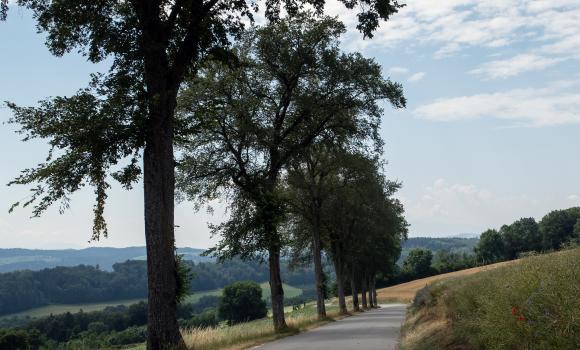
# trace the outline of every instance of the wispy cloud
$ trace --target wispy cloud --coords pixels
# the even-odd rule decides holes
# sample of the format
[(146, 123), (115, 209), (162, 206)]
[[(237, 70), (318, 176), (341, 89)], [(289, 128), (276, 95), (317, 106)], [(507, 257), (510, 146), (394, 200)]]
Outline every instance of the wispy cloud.
[(409, 72), (409, 70), (408, 68), (395, 66), (396, 67), (391, 67), (388, 71), (389, 73), (396, 74), (405, 74)]
[(567, 92), (570, 87), (580, 84), (578, 81), (566, 81), (553, 84), (544, 88), (515, 89), (502, 92), (479, 94), (440, 99), (428, 104), (422, 105), (415, 109), (414, 113), (421, 118), (436, 121), (451, 121), (484, 118), (492, 118), (510, 121), (512, 125), (539, 127), (551, 125), (574, 124), (580, 123), (580, 93)]
[(488, 228), (496, 228), (522, 217), (534, 217), (539, 220), (545, 213), (555, 208), (568, 204), (560, 199), (549, 197), (535, 197), (522, 193), (503, 193), (472, 183), (455, 183), (439, 178), (421, 189), (417, 196), (400, 198), (405, 207), (406, 215), (411, 225), (411, 234), (448, 234), (452, 232), (464, 232), (479, 233)]
[[(529, 48), (503, 61), (493, 61), (474, 70), (485, 79), (494, 79), (510, 77), (532, 70), (539, 70), (547, 68), (567, 59), (580, 59), (580, 1), (574, 0), (440, 0), (435, 7), (432, 0), (415, 0), (407, 2), (407, 6), (380, 27), (372, 41), (362, 41), (359, 35), (350, 35), (348, 45), (358, 49), (363, 49), (368, 46), (393, 47), (405, 47), (420, 46), (433, 48), (433, 58), (441, 58), (455, 55), (467, 48), (487, 48), (492, 50), (514, 44), (522, 43), (527, 44)], [(355, 27), (357, 21), (355, 11), (346, 10), (344, 6), (336, 1), (330, 1), (326, 8), (330, 13), (337, 15), (347, 23), (351, 33), (356, 31)], [(528, 63), (530, 68), (523, 67)]]
[(421, 80), (425, 77), (426, 73), (424, 72), (418, 72), (416, 73), (411, 75), (408, 79), (409, 82), (416, 82)]
[(564, 60), (563, 58), (552, 58), (531, 54), (522, 54), (506, 59), (492, 61), (484, 64), (478, 68), (471, 71), (472, 74), (480, 75), (487, 79), (500, 79), (518, 75), (523, 72), (541, 70), (554, 65)]

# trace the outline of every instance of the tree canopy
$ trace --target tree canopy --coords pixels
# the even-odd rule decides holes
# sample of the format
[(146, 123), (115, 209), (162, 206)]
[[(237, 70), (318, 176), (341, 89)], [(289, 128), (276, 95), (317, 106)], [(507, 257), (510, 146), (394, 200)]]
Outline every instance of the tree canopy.
[(234, 49), (236, 60), (227, 63), (212, 61), (203, 67), (180, 96), (179, 119), (196, 121), (189, 127), (198, 131), (180, 141), (183, 156), (179, 161), (178, 185), (187, 198), (201, 202), (220, 197), (228, 198), (231, 211), (229, 220), (213, 228), (215, 232), (221, 234), (221, 240), (213, 252), (222, 257), (240, 256), (247, 257), (267, 253), (270, 266), (274, 321), (277, 328), (284, 327), (281, 284), (278, 271), (280, 251), (288, 239), (279, 229), (287, 214), (286, 202), (279, 177), (299, 155), (321, 139), (332, 138), (347, 140), (350, 145), (364, 149), (374, 146), (380, 148), (381, 143), (378, 132), (382, 110), (377, 102), (385, 98), (396, 108), (406, 105), (401, 86), (382, 77), (380, 65), (358, 53), (344, 53), (339, 50), (338, 38), (345, 30), (344, 26), (334, 18), (313, 19), (309, 13), (301, 13), (273, 24), (251, 30), (242, 35)]

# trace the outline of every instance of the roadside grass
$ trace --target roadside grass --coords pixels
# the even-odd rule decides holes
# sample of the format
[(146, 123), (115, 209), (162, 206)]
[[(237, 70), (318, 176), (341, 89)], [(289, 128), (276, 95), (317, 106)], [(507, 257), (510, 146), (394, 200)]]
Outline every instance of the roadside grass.
[(294, 310), (286, 314), (286, 320), (288, 328), (285, 332), (277, 333), (274, 330), (271, 319), (267, 318), (231, 326), (226, 326), (214, 328), (195, 328), (182, 330), (183, 337), (188, 347), (198, 350), (235, 349), (242, 349), (270, 341), (290, 335), (296, 334), (300, 332), (340, 318), (337, 306), (331, 306), (327, 308), (327, 319), (323, 320), (318, 320), (316, 312), (316, 308), (313, 303), (309, 303), (305, 308), (298, 310)]
[(515, 263), (471, 276), (446, 280), (428, 286), (417, 293), (402, 331), (402, 350), (439, 349), (580, 349), (580, 247), (550, 254), (531, 256), (519, 260)]

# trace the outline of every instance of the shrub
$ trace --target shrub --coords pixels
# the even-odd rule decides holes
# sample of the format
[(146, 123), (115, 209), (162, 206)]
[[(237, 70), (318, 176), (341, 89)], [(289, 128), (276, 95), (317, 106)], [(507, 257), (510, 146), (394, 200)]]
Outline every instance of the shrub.
[(187, 328), (200, 328), (213, 327), (218, 325), (219, 321), (217, 317), (215, 309), (209, 308), (199, 314), (194, 315), (189, 319), (181, 323), (181, 326)]
[(267, 314), (266, 302), (262, 299), (262, 289), (256, 282), (248, 281), (237, 282), (225, 287), (218, 308), (218, 312), (221, 319), (228, 321), (228, 325), (257, 319), (265, 317)]
[(142, 326), (140, 327), (130, 327), (123, 331), (118, 332), (114, 332), (109, 336), (108, 341), (111, 345), (125, 345), (139, 343), (146, 341), (147, 335), (146, 326)]

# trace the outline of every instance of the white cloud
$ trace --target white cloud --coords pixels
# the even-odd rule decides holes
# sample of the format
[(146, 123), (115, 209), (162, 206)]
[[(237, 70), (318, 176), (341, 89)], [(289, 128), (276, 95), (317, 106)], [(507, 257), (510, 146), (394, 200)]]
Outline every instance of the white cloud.
[[(371, 41), (361, 39), (360, 34), (354, 35), (357, 22), (356, 11), (349, 10), (335, 0), (328, 3), (327, 9), (330, 14), (337, 15), (348, 24), (349, 30), (347, 46), (360, 50), (368, 46), (393, 47), (399, 46), (407, 48), (419, 45), (433, 47), (435, 59), (455, 55), (467, 48), (473, 47), (494, 49), (514, 44), (523, 43), (531, 47), (525, 55), (519, 54), (505, 61), (496, 61), (475, 70), (484, 73), (488, 70), (499, 78), (512, 76), (531, 70), (545, 69), (565, 59), (580, 59), (580, 0), (440, 0), (435, 7), (432, 0), (417, 0), (411, 1), (388, 21), (382, 24)], [(524, 69), (526, 59), (531, 59), (529, 69)]]
[(411, 225), (410, 230), (412, 235), (436, 234), (479, 233), (488, 228), (498, 228), (522, 217), (534, 217), (538, 219), (554, 208), (563, 207), (567, 204), (556, 198), (549, 197), (535, 198), (525, 194), (518, 194), (500, 193), (474, 184), (464, 183), (451, 183), (444, 179), (437, 179), (431, 184), (423, 187), (417, 195), (411, 197), (407, 196), (400, 198), (404, 205), (407, 219)]
[(393, 74), (405, 74), (409, 72), (409, 69), (408, 69), (404, 67), (400, 67), (394, 66), (396, 67), (391, 67), (388, 71)]
[(537, 126), (572, 124), (580, 123), (580, 93), (566, 92), (570, 87), (580, 83), (575, 81), (569, 81), (556, 83), (541, 89), (516, 89), (495, 93), (480, 94), (442, 99), (416, 108), (414, 112), (420, 118), (436, 121), (444, 121), (465, 120), (483, 118), (492, 118), (506, 120), (521, 126)]
[(556, 58), (550, 58), (532, 54), (522, 54), (503, 60), (497, 60), (487, 63), (476, 69), (471, 71), (472, 74), (481, 75), (489, 79), (498, 79), (505, 78), (517, 75), (523, 72), (541, 70), (560, 62), (564, 59)]
[(570, 194), (572, 195), (567, 196), (567, 199), (570, 201), (576, 202), (580, 201), (580, 196), (579, 196), (575, 194)]
[(424, 72), (417, 72), (409, 77), (408, 80), (410, 82), (416, 82), (421, 80), (425, 77), (426, 73)]

